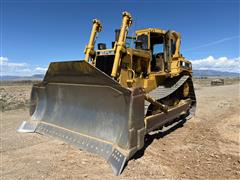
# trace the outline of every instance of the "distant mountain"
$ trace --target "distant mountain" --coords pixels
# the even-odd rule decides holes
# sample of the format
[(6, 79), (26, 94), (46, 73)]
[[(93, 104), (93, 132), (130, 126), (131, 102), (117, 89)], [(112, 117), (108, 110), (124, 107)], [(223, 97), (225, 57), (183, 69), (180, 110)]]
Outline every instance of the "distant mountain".
[(44, 78), (44, 74), (36, 74), (31, 77), (36, 78), (44, 79), (42, 78)]
[(8, 75), (4, 75), (0, 78), (4, 81), (14, 81), (29, 80), (42, 80), (44, 78), (44, 74), (36, 74), (32, 76), (16, 76)]
[(239, 77), (240, 75), (240, 73), (229, 72), (225, 72), (213, 70), (193, 70), (193, 76), (199, 76), (197, 77), (202, 76), (218, 76), (233, 77)]
[[(234, 77), (240, 77), (240, 73), (226, 72), (211, 70), (193, 70), (193, 76), (197, 77), (202, 76), (217, 76)], [(0, 78), (4, 81), (13, 81), (30, 80), (42, 80), (44, 78), (44, 74), (36, 74), (32, 76), (17, 76), (5, 75)]]

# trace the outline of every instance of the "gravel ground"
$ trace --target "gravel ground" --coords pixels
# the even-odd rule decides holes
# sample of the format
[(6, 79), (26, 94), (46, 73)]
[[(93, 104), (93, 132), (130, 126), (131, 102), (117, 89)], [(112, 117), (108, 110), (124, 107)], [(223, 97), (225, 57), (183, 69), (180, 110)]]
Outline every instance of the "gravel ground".
[(240, 179), (240, 93), (239, 84), (211, 87), (204, 87), (199, 84), (196, 93), (198, 102), (196, 116), (185, 123), (173, 128), (166, 132), (157, 132), (147, 136), (146, 145), (142, 151), (129, 162), (121, 176), (117, 177), (113, 175), (111, 169), (108, 165), (102, 158), (76, 148), (61, 141), (37, 134), (33, 134), (17, 133), (16, 130), (23, 120), (29, 119), (27, 108), (25, 108), (28, 101), (31, 86), (21, 86), (1, 87), (1, 97), (8, 97), (4, 108), (9, 110), (1, 113), (1, 161), (0, 166), (2, 179), (108, 179), (212, 179)]
[(9, 110), (20, 109), (28, 107), (30, 95), (31, 89), (31, 85), (10, 85), (6, 86), (0, 86), (0, 110), (3, 111)]

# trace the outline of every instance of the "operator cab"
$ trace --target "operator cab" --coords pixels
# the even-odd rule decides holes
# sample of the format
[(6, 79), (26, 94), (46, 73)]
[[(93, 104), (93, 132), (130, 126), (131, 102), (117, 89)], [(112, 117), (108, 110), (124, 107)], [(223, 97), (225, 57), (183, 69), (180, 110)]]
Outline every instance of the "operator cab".
[[(138, 54), (132, 55), (132, 67), (130, 67), (135, 73), (136, 77), (143, 75), (144, 77), (148, 75), (149, 71), (154, 72), (171, 72), (171, 64), (172, 60), (177, 53), (178, 56), (177, 42), (179, 39), (179, 34), (173, 31), (166, 31), (161, 29), (151, 28), (149, 29), (136, 30), (136, 37), (131, 37), (127, 36), (126, 39), (135, 40), (135, 49)], [(111, 76), (115, 55), (115, 51), (114, 47), (119, 37), (120, 30), (115, 30), (115, 41), (112, 42), (112, 48), (107, 50), (106, 44), (102, 43), (98, 43), (98, 50), (96, 50), (95, 58), (94, 62), (95, 66), (103, 72), (110, 76)], [(128, 58), (126, 59), (123, 58), (121, 65), (123, 67), (128, 67), (130, 63)], [(146, 53), (150, 56), (145, 57), (140, 54)], [(130, 51), (131, 51), (131, 48), (125, 47)], [(149, 65), (151, 67), (148, 69)]]
[(174, 55), (178, 54), (176, 47), (176, 43), (179, 37), (179, 35), (175, 32), (170, 31), (166, 31), (159, 29), (153, 28), (155, 29), (152, 28), (148, 29), (144, 29), (136, 31), (137, 36), (135, 46), (136, 49), (139, 49), (151, 51), (152, 56), (151, 63), (151, 71), (155, 72), (164, 71), (169, 72), (172, 59)]

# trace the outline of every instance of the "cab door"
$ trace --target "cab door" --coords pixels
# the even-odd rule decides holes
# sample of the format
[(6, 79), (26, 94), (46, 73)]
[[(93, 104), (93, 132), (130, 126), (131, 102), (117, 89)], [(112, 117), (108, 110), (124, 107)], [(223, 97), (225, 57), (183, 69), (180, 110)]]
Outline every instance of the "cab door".
[(168, 31), (165, 35), (164, 41), (165, 39), (164, 46), (164, 64), (165, 70), (166, 72), (170, 72), (171, 70), (171, 65), (172, 59), (176, 49), (176, 41), (171, 32), (172, 31)]

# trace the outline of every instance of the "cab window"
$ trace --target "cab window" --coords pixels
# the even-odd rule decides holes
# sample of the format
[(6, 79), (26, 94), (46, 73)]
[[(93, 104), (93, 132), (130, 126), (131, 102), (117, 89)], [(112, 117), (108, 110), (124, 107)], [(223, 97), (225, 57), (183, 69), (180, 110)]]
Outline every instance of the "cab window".
[(155, 55), (159, 53), (163, 53), (163, 49), (164, 47), (163, 43), (159, 44), (153, 44), (153, 54), (155, 54)]
[(138, 49), (148, 50), (149, 49), (148, 46), (148, 35), (143, 34), (139, 36), (138, 35), (135, 43), (135, 48)]

